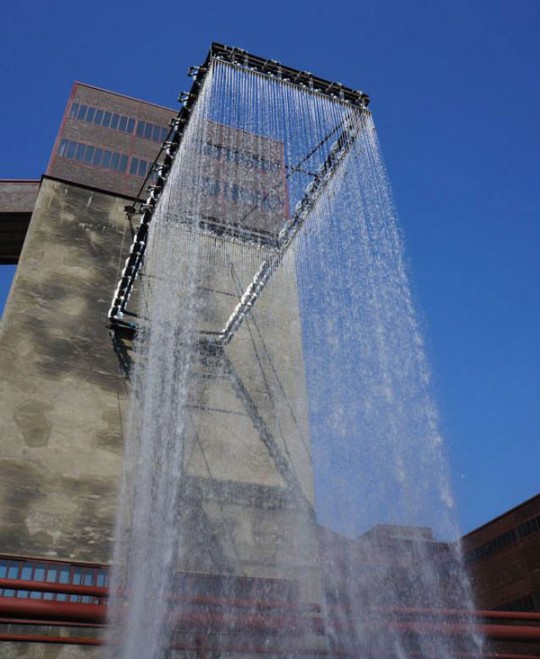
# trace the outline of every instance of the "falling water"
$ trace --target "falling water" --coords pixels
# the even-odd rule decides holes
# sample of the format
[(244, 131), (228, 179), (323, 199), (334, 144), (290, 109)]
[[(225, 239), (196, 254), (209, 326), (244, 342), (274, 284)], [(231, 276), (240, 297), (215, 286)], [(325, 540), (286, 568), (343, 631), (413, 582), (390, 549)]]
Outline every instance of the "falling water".
[(111, 657), (157, 659), (204, 645), (221, 656), (255, 655), (262, 649), (277, 656), (293, 656), (298, 648), (326, 654), (453, 657), (464, 650), (474, 654), (481, 646), (473, 634), (459, 637), (399, 633), (397, 622), (399, 608), (472, 608), (458, 546), (434, 540), (457, 538), (458, 530), (421, 333), (414, 311), (399, 232), (371, 115), (365, 110), (287, 82), (215, 60), (208, 72), (152, 222), (139, 293), (139, 329), (132, 380), (131, 416), (116, 537), (111, 605)]

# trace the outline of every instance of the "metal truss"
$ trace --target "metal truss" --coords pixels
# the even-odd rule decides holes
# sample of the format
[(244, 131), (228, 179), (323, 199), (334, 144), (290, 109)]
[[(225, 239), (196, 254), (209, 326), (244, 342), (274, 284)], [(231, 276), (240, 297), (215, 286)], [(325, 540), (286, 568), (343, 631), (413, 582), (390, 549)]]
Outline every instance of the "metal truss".
[[(147, 188), (149, 193), (145, 202), (140, 207), (128, 206), (125, 211), (130, 217), (138, 212), (142, 215), (115, 291), (108, 315), (108, 324), (115, 342), (133, 337), (137, 328), (136, 323), (125, 319), (126, 307), (141, 269), (148, 238), (148, 229), (204, 81), (206, 75), (213, 61), (223, 61), (234, 66), (299, 86), (307, 92), (326, 96), (351, 106), (350, 116), (339, 129), (340, 133), (324, 163), (314, 175), (314, 180), (307, 186), (303, 198), (297, 205), (294, 213), (279, 233), (277, 241), (272, 243), (275, 253), (264, 261), (216, 341), (221, 347), (229, 343), (281, 261), (284, 254), (352, 144), (356, 136), (352, 118), (355, 112), (368, 110), (369, 97), (364, 93), (283, 65), (273, 60), (265, 59), (242, 50), (217, 43), (213, 43), (204, 63), (201, 67), (191, 67), (187, 74), (194, 78), (190, 92), (181, 94), (178, 100), (183, 104), (177, 116), (171, 123), (171, 127), (167, 140), (163, 145), (141, 190), (143, 192), (151, 174), (156, 174), (156, 182)], [(246, 236), (246, 229), (224, 227), (207, 219), (199, 219), (194, 225), (199, 230), (235, 239), (265, 243), (264, 237)], [(300, 171), (297, 167), (293, 167), (288, 174)]]

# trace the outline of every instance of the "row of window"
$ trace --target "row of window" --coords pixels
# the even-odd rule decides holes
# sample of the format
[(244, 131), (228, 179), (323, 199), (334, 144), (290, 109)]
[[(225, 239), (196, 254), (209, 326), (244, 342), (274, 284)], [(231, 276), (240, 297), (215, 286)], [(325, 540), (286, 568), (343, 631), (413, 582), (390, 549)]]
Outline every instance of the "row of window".
[[(103, 568), (86, 567), (66, 564), (45, 563), (23, 560), (10, 560), (0, 559), (0, 578), (52, 583), (59, 584), (106, 587), (108, 582), (107, 573)], [(51, 593), (19, 589), (0, 588), (0, 597), (15, 597), (23, 599), (35, 599), (89, 603), (98, 603), (99, 599), (86, 595), (70, 595), (62, 593)]]
[(540, 515), (530, 519), (523, 523), (518, 526), (518, 532), (520, 537), (525, 537), (540, 530)]
[[(85, 144), (63, 139), (60, 143), (57, 153), (59, 156), (85, 164), (106, 169), (110, 169), (122, 172), (126, 172), (128, 168), (128, 155)], [(131, 157), (129, 167), (129, 174), (145, 178), (153, 163), (135, 157)]]
[(83, 104), (73, 102), (70, 111), (70, 117), (75, 119), (84, 121), (130, 134), (133, 134), (135, 127), (135, 119), (107, 111)]
[(158, 142), (162, 142), (166, 139), (169, 129), (142, 121), (136, 121), (136, 119), (104, 110), (91, 106), (74, 102), (71, 106), (69, 115), (71, 118), (83, 121), (129, 134), (133, 134), (136, 126), (136, 136)]
[(63, 139), (60, 143), (57, 154), (62, 157), (90, 165), (115, 170), (121, 172), (127, 172), (128, 156), (120, 153), (85, 144)]
[(500, 535), (472, 550), (466, 553), (466, 561), (473, 562), (488, 557), (500, 551), (513, 544), (517, 541), (517, 535), (513, 529)]
[(222, 161), (239, 164), (248, 169), (256, 168), (265, 171), (276, 171), (284, 167), (284, 161), (269, 160), (261, 155), (236, 148), (210, 142), (205, 142), (202, 149), (203, 154)]
[(517, 542), (518, 538), (523, 538), (540, 530), (540, 514), (519, 525), (516, 529), (512, 529), (498, 536), (470, 551), (466, 553), (466, 560), (472, 562), (486, 558), (496, 553)]

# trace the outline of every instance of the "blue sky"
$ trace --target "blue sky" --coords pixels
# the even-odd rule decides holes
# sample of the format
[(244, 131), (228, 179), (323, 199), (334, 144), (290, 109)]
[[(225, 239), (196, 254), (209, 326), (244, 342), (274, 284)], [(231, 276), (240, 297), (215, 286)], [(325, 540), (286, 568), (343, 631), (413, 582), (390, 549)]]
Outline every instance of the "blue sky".
[(468, 531), (539, 492), (540, 440), (540, 327), (539, 126), (540, 3), (536, 0), (336, 0), (332, 2), (279, 0), (268, 4), (238, 1), (140, 3), (136, 0), (25, 1), (5, 8), (0, 27), (2, 70), (0, 178), (38, 178), (45, 168), (72, 82), (78, 80), (175, 108), (178, 91), (188, 89), (187, 66), (201, 63), (212, 40), (228, 43), (368, 92), (406, 240), (415, 293), (427, 338), (463, 530)]

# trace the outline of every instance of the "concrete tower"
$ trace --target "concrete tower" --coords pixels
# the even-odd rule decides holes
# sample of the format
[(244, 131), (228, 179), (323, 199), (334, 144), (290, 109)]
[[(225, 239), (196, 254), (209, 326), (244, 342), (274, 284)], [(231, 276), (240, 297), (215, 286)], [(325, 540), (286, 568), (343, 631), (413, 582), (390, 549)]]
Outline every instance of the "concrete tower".
[(3, 318), (0, 342), (2, 447), (0, 463), (1, 513), (0, 533), (2, 552), (40, 557), (100, 561), (109, 560), (118, 475), (122, 456), (122, 423), (127, 387), (113, 350), (105, 321), (123, 247), (130, 239), (124, 207), (134, 201), (160, 147), (174, 111), (75, 82), (46, 173), (39, 182), (0, 182), (0, 223), (9, 239), (3, 246), (5, 262), (19, 262)]

